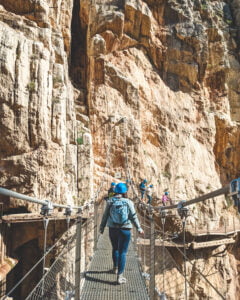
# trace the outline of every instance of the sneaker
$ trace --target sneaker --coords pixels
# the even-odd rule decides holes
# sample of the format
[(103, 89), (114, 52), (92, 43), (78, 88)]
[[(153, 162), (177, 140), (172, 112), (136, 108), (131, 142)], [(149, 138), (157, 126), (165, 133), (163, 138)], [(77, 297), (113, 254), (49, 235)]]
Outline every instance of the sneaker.
[(122, 274), (120, 274), (119, 276), (118, 274), (117, 280), (118, 284), (125, 284), (127, 280), (126, 280), (125, 276), (124, 278)]
[(113, 267), (112, 272), (110, 273), (115, 274), (119, 273), (118, 272), (118, 268), (117, 267)]

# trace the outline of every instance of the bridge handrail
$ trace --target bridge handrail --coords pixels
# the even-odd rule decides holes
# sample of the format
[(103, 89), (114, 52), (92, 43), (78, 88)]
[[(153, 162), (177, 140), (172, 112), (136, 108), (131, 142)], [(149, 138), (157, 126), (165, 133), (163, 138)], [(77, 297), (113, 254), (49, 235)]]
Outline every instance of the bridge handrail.
[[(201, 196), (182, 203), (182, 205), (183, 207), (191, 205), (208, 199), (219, 196), (219, 195), (228, 194), (233, 195), (238, 193), (230, 193), (230, 187), (229, 183), (228, 185), (219, 189)], [(178, 208), (178, 204), (175, 204), (167, 206), (153, 206), (149, 204), (147, 204), (142, 201), (141, 201), (139, 197), (136, 197), (140, 204), (146, 208), (150, 208), (156, 211), (159, 211), (173, 209)], [(181, 201), (180, 199), (179, 202)]]
[(180, 253), (191, 265), (195, 267), (196, 272), (198, 272), (206, 281), (215, 291), (223, 300), (225, 300), (225, 298), (217, 289), (199, 269), (194, 265), (188, 257), (184, 254), (179, 247), (176, 247), (176, 248)]
[[(226, 186), (214, 191), (201, 196), (190, 200), (182, 203), (182, 205), (183, 207), (191, 205), (208, 199), (221, 195), (229, 193), (229, 190), (230, 186), (228, 185)], [(153, 207), (154, 209), (159, 210), (159, 209), (164, 210), (176, 208), (178, 208), (178, 205), (176, 204), (174, 205), (167, 206), (161, 207)]]
[[(65, 232), (51, 247), (47, 249), (46, 253), (41, 257), (40, 258), (27, 272), (14, 286), (15, 287), (12, 287), (10, 291), (8, 291), (6, 295), (2, 298), (0, 299), (3, 300), (7, 300), (8, 298), (15, 289), (23, 282), (34, 269), (38, 266), (51, 251), (60, 243), (60, 241), (64, 239), (64, 237), (66, 237), (67, 232)], [(69, 229), (68, 230), (69, 232)]]
[[(49, 201), (47, 200), (39, 200), (39, 199), (24, 195), (17, 192), (14, 192), (7, 189), (3, 188), (0, 187), (0, 194), (3, 195), (16, 198), (22, 200), (23, 200), (34, 203), (41, 205), (48, 205)], [(64, 205), (52, 203), (53, 207), (58, 208), (69, 208), (69, 205)], [(83, 207), (81, 206), (74, 206), (71, 208), (75, 209), (79, 209)]]

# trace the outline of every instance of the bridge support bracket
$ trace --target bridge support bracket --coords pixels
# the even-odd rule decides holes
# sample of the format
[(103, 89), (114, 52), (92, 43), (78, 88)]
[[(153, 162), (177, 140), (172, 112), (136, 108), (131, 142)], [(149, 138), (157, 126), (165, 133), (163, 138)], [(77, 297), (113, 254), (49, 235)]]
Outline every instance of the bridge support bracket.
[(184, 208), (184, 203), (186, 202), (184, 199), (182, 202), (181, 200), (178, 204), (177, 209), (178, 213), (182, 220), (186, 220), (186, 219), (189, 215), (189, 208), (185, 207)]
[(69, 206), (65, 209), (65, 211), (64, 215), (69, 216), (71, 216), (73, 209), (71, 205), (67, 205)]
[(53, 210), (53, 205), (51, 201), (46, 200), (47, 203), (42, 205), (40, 214), (44, 216), (48, 216), (52, 214)]

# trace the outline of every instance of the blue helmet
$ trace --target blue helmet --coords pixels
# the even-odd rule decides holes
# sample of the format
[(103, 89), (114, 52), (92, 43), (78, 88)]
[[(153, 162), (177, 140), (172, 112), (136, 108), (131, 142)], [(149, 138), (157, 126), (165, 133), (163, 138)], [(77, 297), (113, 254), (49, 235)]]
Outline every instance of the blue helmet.
[(143, 183), (147, 183), (147, 180), (145, 179), (144, 178)]
[(123, 194), (127, 192), (128, 190), (128, 188), (126, 184), (124, 183), (118, 183), (115, 188), (114, 191), (115, 193), (119, 194)]
[(148, 186), (152, 188), (154, 186), (152, 185)]
[(116, 186), (116, 184), (117, 183), (113, 182), (112, 181), (111, 186)]
[(169, 192), (165, 192), (165, 195), (169, 195)]

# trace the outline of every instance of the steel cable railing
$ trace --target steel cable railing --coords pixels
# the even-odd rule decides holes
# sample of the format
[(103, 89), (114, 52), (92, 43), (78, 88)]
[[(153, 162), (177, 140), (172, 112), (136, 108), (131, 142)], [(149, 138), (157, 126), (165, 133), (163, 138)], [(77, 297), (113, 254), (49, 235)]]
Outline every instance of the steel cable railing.
[[(72, 207), (72, 209), (77, 209), (80, 214), (76, 227), (75, 260), (75, 291), (71, 290), (65, 280), (62, 288), (55, 293), (53, 290), (54, 283), (49, 283), (48, 277), (49, 271), (55, 274), (50, 276), (52, 278), (57, 277), (62, 271), (63, 267), (62, 262), (57, 267), (57, 261), (61, 261), (60, 256), (62, 257), (62, 261), (67, 259), (67, 254), (70, 251), (61, 252), (56, 260), (56, 264), (52, 264), (48, 272), (44, 274), (41, 280), (37, 286), (40, 287), (42, 299), (47, 295), (48, 299), (53, 299), (59, 293), (65, 293), (65, 297), (70, 297), (71, 293), (75, 293), (75, 298), (79, 299), (81, 282), (82, 278), (81, 274), (87, 270), (89, 258), (92, 254), (92, 250), (88, 252), (89, 244), (94, 243), (95, 249), (98, 237), (98, 228), (103, 207), (104, 202), (99, 203), (96, 201), (103, 189), (104, 181), (109, 168), (109, 159), (112, 140), (112, 129), (111, 127), (110, 140), (106, 153), (106, 160), (105, 171), (98, 188), (94, 196), (89, 202), (82, 206), (78, 207)], [(177, 208), (178, 210), (184, 208), (189, 205), (208, 199), (208, 197), (215, 197), (227, 193), (229, 186), (223, 188), (216, 191), (192, 200), (184, 202), (181, 207), (174, 205), (163, 207), (154, 207), (141, 202), (134, 189), (132, 180), (130, 175), (127, 156), (126, 156), (125, 165), (127, 177), (130, 178), (130, 182), (132, 187), (133, 193), (139, 205), (139, 210), (143, 215), (143, 226), (145, 231), (144, 240), (149, 239), (149, 244), (138, 245), (137, 247), (142, 260), (145, 277), (149, 279), (149, 291), (150, 299), (155, 299), (156, 293), (164, 299), (166, 286), (166, 270), (169, 265), (167, 261), (162, 261), (162, 283), (160, 285), (156, 281), (157, 273), (154, 265), (158, 263), (156, 257), (156, 248), (155, 241), (156, 235), (159, 231), (155, 223), (156, 214), (163, 211)], [(45, 208), (46, 216), (53, 207), (69, 209), (69, 205), (58, 205), (46, 200), (40, 200), (1, 188), (0, 189), (0, 194), (13, 197), (32, 202), (42, 205)], [(185, 248), (183, 253), (181, 253), (184, 259), (185, 266), (183, 271), (185, 289), (184, 294), (185, 299), (189, 296), (193, 289), (187, 289), (187, 282), (191, 288), (187, 274), (186, 262), (190, 262), (186, 255)], [(88, 253), (88, 257), (85, 260), (84, 267), (82, 267), (82, 240), (84, 240), (85, 253)], [(85, 223), (82, 222), (81, 213), (86, 210), (90, 216)], [(162, 236), (163, 242), (162, 247), (163, 259), (167, 251), (164, 243), (165, 235), (164, 228), (163, 229)], [(125, 155), (127, 155), (127, 151), (126, 132), (125, 135)], [(89, 235), (94, 231), (94, 238), (89, 238)], [(44, 259), (48, 251), (44, 251), (44, 256), (38, 264)], [(206, 280), (211, 287), (217, 291), (210, 282)], [(52, 296), (50, 298), (48, 290), (51, 289)], [(70, 273), (68, 269), (63, 272), (66, 274)], [(70, 249), (68, 244), (64, 249)], [(199, 274), (206, 277), (201, 271)], [(55, 280), (55, 284), (60, 281)], [(43, 268), (45, 267), (45, 263), (43, 263)], [(180, 295), (183, 291), (181, 292), (176, 294)], [(94, 211), (90, 210), (94, 207)], [(218, 295), (222, 296), (220, 292)], [(161, 292), (158, 290), (164, 290)], [(86, 227), (84, 228), (83, 223)], [(66, 257), (64, 258), (65, 252)], [(185, 247), (185, 239), (184, 244)]]
[[(78, 218), (80, 218), (80, 222), (78, 222), (80, 228), (79, 233), (80, 236), (77, 241), (76, 234), (78, 233), (71, 234), (74, 238), (74, 247), (79, 248), (79, 257), (80, 265), (78, 279), (76, 279), (75, 275), (67, 275), (75, 272), (68, 267), (69, 261), (69, 256), (73, 262), (75, 257), (75, 263), (70, 262), (73, 269), (77, 269), (76, 265), (79, 263), (75, 255), (70, 255), (68, 250), (69, 248), (69, 238), (65, 239), (65, 252), (62, 252), (61, 257), (58, 261), (66, 260), (66, 266), (62, 263), (56, 262), (56, 264), (52, 266), (51, 273), (56, 275), (47, 276), (45, 273), (47, 257), (51, 254), (48, 253), (61, 246), (59, 243), (54, 244), (48, 251), (46, 248), (47, 230), (49, 219), (44, 215), (43, 221), (45, 225), (44, 244), (44, 255), (6, 295), (3, 299), (7, 299), (7, 297), (11, 295), (18, 286), (23, 283), (32, 272), (41, 265), (43, 269), (43, 276), (40, 283), (38, 284), (34, 293), (37, 294), (33, 297), (38, 297), (41, 290), (41, 297), (44, 298), (47, 294), (46, 299), (56, 299), (52, 290), (51, 294), (53, 298), (50, 298), (49, 293), (47, 290), (54, 286), (54, 277), (55, 279), (55, 285), (57, 281), (57, 273), (60, 272), (59, 277), (61, 278), (65, 278), (58, 287), (59, 291), (57, 295), (67, 293), (71, 294), (69, 290), (69, 279), (66, 283), (66, 274), (69, 278), (71, 277), (71, 283), (77, 280), (82, 281), (84, 272), (86, 272), (89, 262), (93, 254), (93, 246), (96, 242), (93, 237), (93, 228), (97, 228), (98, 231), (100, 220), (102, 213), (104, 202), (96, 204), (97, 210), (95, 214), (98, 218), (94, 218), (94, 212), (91, 211), (92, 204), (90, 203), (86, 204), (77, 210), (81, 213)], [(73, 229), (73, 225), (69, 227), (69, 216), (66, 217), (67, 225), (67, 229), (66, 234), (70, 234)], [(85, 211), (89, 216), (86, 221), (82, 220), (81, 215)], [(34, 203), (45, 205), (41, 200)], [(51, 285), (45, 280), (52, 281)], [(98, 239), (98, 234), (94, 237)], [(84, 257), (84, 252), (88, 254)], [(79, 292), (80, 290), (81, 284), (79, 284)], [(84, 265), (81, 261), (85, 260)], [(74, 226), (77, 228), (77, 222)], [(66, 206), (67, 210), (70, 206)], [(83, 242), (85, 246), (81, 246)], [(22, 200), (26, 197), (21, 197)], [(19, 195), (14, 194), (15, 197)], [(27, 199), (26, 201), (32, 200)]]
[[(45, 216), (43, 217), (44, 227), (44, 255), (27, 273), (7, 294), (3, 299), (10, 295), (41, 262), (43, 270), (43, 276), (40, 283), (36, 286), (38, 287), (37, 295), (41, 289), (42, 299), (46, 294), (46, 290), (49, 285), (45, 284), (45, 279), (48, 278), (46, 274), (44, 274), (46, 257), (50, 251), (46, 251), (47, 230), (49, 221), (48, 217), (54, 208), (64, 208), (67, 219), (67, 231), (69, 234), (69, 217), (74, 209), (77, 209), (78, 216), (75, 217), (79, 220), (76, 224), (76, 238), (75, 245), (76, 251), (74, 268), (75, 272), (73, 271), (76, 284), (74, 295), (80, 295), (81, 284), (77, 284), (82, 280), (82, 275), (87, 269), (90, 260), (93, 254), (93, 243), (95, 248), (97, 243), (98, 235), (99, 237), (98, 230), (104, 203), (103, 201), (97, 202), (103, 189), (103, 184), (105, 180), (107, 170), (109, 167), (110, 161), (109, 156), (111, 155), (112, 135), (113, 126), (110, 129), (110, 140), (106, 152), (106, 161), (105, 172), (101, 179), (101, 183), (94, 195), (88, 202), (81, 206), (74, 206), (57, 204), (47, 200), (41, 200), (2, 188), (0, 188), (0, 194), (7, 196), (42, 205), (41, 213)], [(66, 289), (68, 285), (65, 278), (63, 286), (59, 289), (63, 292), (65, 289), (65, 294), (70, 292)], [(57, 270), (56, 267), (57, 263), (51, 266), (55, 273), (61, 269), (58, 264)], [(88, 216), (86, 222), (82, 222), (82, 216), (85, 212)], [(69, 257), (69, 251), (65, 250), (66, 255), (65, 260)], [(66, 274), (70, 273), (69, 268), (62, 271)], [(66, 250), (70, 246), (68, 241), (67, 245)], [(85, 257), (85, 262), (83, 263), (82, 257)], [(82, 253), (82, 249), (84, 249), (86, 254)], [(84, 243), (84, 247), (81, 247), (82, 243)]]
[[(164, 246), (156, 246), (154, 241), (156, 236), (156, 230), (159, 234), (160, 231), (156, 229), (153, 230), (153, 224), (155, 224), (154, 218), (149, 217), (149, 212), (147, 212), (145, 217), (142, 211), (139, 215), (143, 229), (145, 230), (145, 238), (143, 242), (141, 239), (137, 241), (137, 249), (142, 265), (143, 275), (147, 281), (147, 285), (149, 290), (150, 299), (154, 299), (158, 296), (161, 299), (166, 299), (166, 296), (170, 296), (170, 300), (174, 295), (178, 295), (179, 299), (183, 299), (182, 296), (184, 297), (184, 289), (182, 288), (184, 284), (184, 275), (176, 267), (172, 260), (172, 259), (167, 250)], [(194, 290), (190, 287), (191, 293), (194, 294)], [(174, 270), (169, 274), (169, 270)], [(163, 232), (161, 232), (163, 237), (164, 237)], [(162, 254), (164, 250), (165, 255)], [(167, 277), (167, 280), (164, 278)], [(178, 291), (181, 290), (181, 293)]]
[[(74, 287), (70, 286), (71, 280), (68, 279), (67, 274), (67, 269), (68, 263), (67, 256), (69, 251), (71, 250), (66, 244), (51, 266), (48, 271), (42, 278), (25, 300), (42, 299), (49, 299), (53, 300), (62, 299), (66, 296), (67, 292), (70, 294), (70, 291), (73, 295)], [(70, 243), (73, 241), (71, 239)]]
[(56, 243), (49, 248), (44, 254), (35, 264), (21, 279), (21, 280), (16, 283), (11, 289), (2, 299), (3, 300), (7, 299), (13, 292), (23, 281), (27, 279), (30, 274), (37, 268), (38, 268), (41, 263), (45, 260), (47, 256), (51, 254), (54, 250), (55, 249), (61, 244), (65, 244), (66, 242), (66, 233), (67, 235), (66, 231), (62, 236), (62, 237), (59, 238)]
[[(154, 254), (157, 258), (154, 260), (155, 270), (155, 277), (158, 278), (155, 282), (155, 286), (154, 290), (163, 291), (160, 294), (162, 298), (160, 299), (165, 299), (164, 297), (178, 294), (179, 299), (198, 299), (197, 294), (191, 282), (189, 267), (190, 265), (193, 267), (193, 271), (205, 280), (207, 286), (214, 291), (213, 296), (216, 292), (215, 296), (225, 299), (224, 295), (216, 289), (216, 288), (200, 270), (196, 268), (189, 258), (187, 257), (186, 252), (184, 234), (183, 239), (184, 251), (180, 250), (176, 243), (175, 247), (180, 253), (183, 258), (183, 262), (184, 267), (180, 269), (179, 263), (176, 263), (174, 259), (170, 254), (164, 244), (164, 240), (167, 238), (166, 234), (164, 230), (164, 224), (162, 224), (162, 228), (158, 229), (159, 228), (158, 224), (154, 231), (154, 236), (151, 232), (151, 222), (154, 223), (154, 218), (151, 218), (152, 210), (150, 206), (140, 203), (138, 207), (139, 211), (139, 216), (141, 223), (144, 228), (145, 232), (144, 241), (140, 238), (140, 243), (137, 242), (138, 248), (138, 253), (141, 257), (141, 262), (145, 265), (141, 268), (145, 271), (144, 274), (145, 278), (151, 280), (151, 270), (150, 272), (152, 262), (151, 258)], [(181, 280), (179, 280), (178, 288), (170, 285), (166, 281), (166, 272), (169, 268), (169, 261), (165, 260), (166, 253), (170, 256), (170, 260), (174, 262), (175, 266), (179, 272)], [(162, 244), (161, 246), (154, 245), (154, 248), (159, 247), (163, 250), (160, 250), (160, 252), (164, 254), (156, 256), (156, 248), (154, 253), (152, 252), (153, 247), (152, 245), (156, 242), (151, 238), (154, 237), (160, 233)], [(150, 299), (154, 299), (151, 290), (153, 291), (153, 287), (149, 286)], [(158, 263), (163, 265), (161, 267), (157, 267)], [(177, 293), (177, 290), (181, 289), (181, 293)], [(183, 230), (185, 233), (185, 229), (184, 222), (183, 226)], [(162, 219), (161, 212), (160, 212), (160, 216)], [(173, 269), (173, 266), (170, 268)], [(159, 254), (159, 250), (157, 251)], [(180, 298), (180, 294), (182, 295)]]

